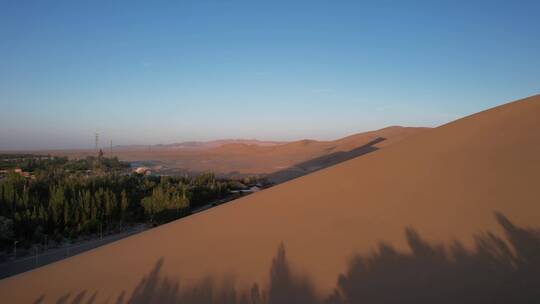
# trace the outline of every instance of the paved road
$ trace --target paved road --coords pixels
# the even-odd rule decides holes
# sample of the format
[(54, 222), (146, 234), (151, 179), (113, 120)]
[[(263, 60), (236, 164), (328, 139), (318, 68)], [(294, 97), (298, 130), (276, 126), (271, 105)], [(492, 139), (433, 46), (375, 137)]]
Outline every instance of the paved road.
[(75, 255), (124, 238), (141, 232), (146, 230), (145, 225), (140, 225), (129, 231), (107, 236), (101, 239), (85, 241), (70, 245), (66, 245), (60, 248), (51, 249), (36, 255), (25, 257), (10, 261), (0, 264), (0, 279), (2, 279), (17, 274), (61, 260), (67, 257)]
[[(34, 269), (66, 258), (98, 247), (124, 238), (141, 232), (147, 229), (145, 225), (140, 225), (129, 231), (107, 236), (96, 240), (85, 241), (70, 245), (66, 245), (60, 248), (51, 249), (32, 256), (25, 257), (10, 261), (0, 264), (0, 279), (1, 279)], [(238, 197), (228, 197), (210, 203), (193, 210), (191, 214), (194, 214), (208, 209), (220, 204), (226, 203)]]

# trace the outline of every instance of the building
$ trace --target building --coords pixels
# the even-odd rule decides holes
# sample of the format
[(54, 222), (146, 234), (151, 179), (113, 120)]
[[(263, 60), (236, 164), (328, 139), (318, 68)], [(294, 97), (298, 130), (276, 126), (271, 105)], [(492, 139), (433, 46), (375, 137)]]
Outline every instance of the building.
[(133, 172), (138, 173), (136, 174), (146, 175), (150, 175), (152, 173), (150, 168), (148, 167), (140, 167), (136, 168)]

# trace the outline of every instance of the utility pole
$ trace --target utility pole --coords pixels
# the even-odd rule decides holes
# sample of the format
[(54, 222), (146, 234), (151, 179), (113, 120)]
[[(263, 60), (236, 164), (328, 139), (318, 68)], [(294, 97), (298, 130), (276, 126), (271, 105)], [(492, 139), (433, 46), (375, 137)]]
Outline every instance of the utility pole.
[(112, 138), (110, 141), (110, 154), (109, 158), (112, 158), (113, 157), (113, 153)]
[(95, 149), (96, 153), (98, 153), (99, 139), (99, 134), (97, 131), (95, 134)]

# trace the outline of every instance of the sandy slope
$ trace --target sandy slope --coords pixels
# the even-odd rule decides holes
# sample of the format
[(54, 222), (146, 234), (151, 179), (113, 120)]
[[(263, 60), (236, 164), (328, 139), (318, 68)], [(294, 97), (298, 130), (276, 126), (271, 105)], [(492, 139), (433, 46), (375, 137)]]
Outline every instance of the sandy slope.
[(360, 133), (340, 139), (331, 141), (300, 140), (280, 145), (268, 146), (263, 146), (240, 144), (231, 144), (222, 146), (197, 155), (193, 157), (189, 156), (179, 157), (177, 163), (179, 167), (184, 167), (202, 169), (223, 173), (234, 171), (245, 173), (257, 174), (270, 173), (292, 167), (300, 163), (322, 156), (350, 150), (362, 146), (379, 137), (384, 137), (389, 144), (426, 130), (426, 128), (407, 128), (395, 126), (369, 132)]
[(338, 273), (344, 270), (348, 258), (354, 253), (368, 252), (382, 240), (400, 248), (405, 248), (404, 227), (413, 226), (426, 240), (437, 241), (462, 240), (467, 244), (471, 243), (471, 235), (487, 230), (500, 231), (493, 215), (494, 210), (501, 212), (518, 225), (540, 226), (540, 96), (535, 96), (470, 116), (407, 139), (383, 149), (294, 180), (233, 202), (52, 265), (0, 281), (0, 294), (7, 303), (21, 303), (31, 301), (44, 294), (54, 300), (69, 291), (98, 291), (98, 299), (114, 298), (123, 290), (130, 292), (160, 257), (164, 258), (164, 273), (188, 283), (207, 274), (234, 274), (239, 285), (256, 280), (264, 282), (271, 259), (280, 242), (284, 241), (289, 259), (297, 270), (309, 273), (320, 292), (333, 287)]
[[(317, 142), (309, 141), (295, 142), (285, 145), (272, 147), (272, 152), (267, 154), (261, 153), (257, 155), (265, 155), (267, 159), (263, 163), (270, 163), (280, 159), (284, 163), (288, 163), (288, 166), (274, 167), (280, 169), (267, 175), (267, 179), (275, 183), (279, 183), (328, 167), (353, 158), (373, 152), (428, 129), (426, 128), (407, 128), (394, 126), (370, 132), (355, 134), (335, 141)], [(297, 159), (291, 162), (291, 155), (297, 150)], [(311, 150), (309, 160), (305, 155)]]

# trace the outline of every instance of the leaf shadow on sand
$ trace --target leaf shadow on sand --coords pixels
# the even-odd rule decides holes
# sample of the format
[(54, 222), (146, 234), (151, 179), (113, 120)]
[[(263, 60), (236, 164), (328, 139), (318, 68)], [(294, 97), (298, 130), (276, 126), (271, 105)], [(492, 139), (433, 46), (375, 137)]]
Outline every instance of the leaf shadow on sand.
[[(475, 236), (475, 248), (469, 250), (456, 241), (448, 246), (427, 243), (411, 228), (406, 229), (405, 234), (411, 252), (401, 252), (382, 242), (372, 254), (364, 256), (356, 256), (350, 261), (347, 271), (338, 277), (336, 287), (332, 294), (325, 296), (317, 294), (308, 277), (294, 274), (287, 260), (284, 244), (280, 246), (273, 260), (269, 274), (270, 278), (268, 286), (261, 288), (255, 283), (249, 290), (238, 291), (233, 284), (216, 284), (217, 279), (209, 277), (202, 280), (193, 287), (181, 289), (179, 281), (160, 274), (165, 264), (163, 259), (158, 260), (153, 268), (129, 295), (124, 291), (113, 301), (108, 300), (104, 303), (182, 303), (197, 304), (207, 303), (244, 304), (321, 303), (330, 304), (363, 303), (532, 303), (540, 302), (540, 230), (518, 227), (501, 214), (495, 213), (496, 217), (504, 232), (504, 237), (488, 232)], [(55, 303), (96, 303), (97, 292), (92, 293), (85, 291), (74, 294), (68, 292)], [(41, 296), (33, 303), (46, 303), (45, 296)]]

